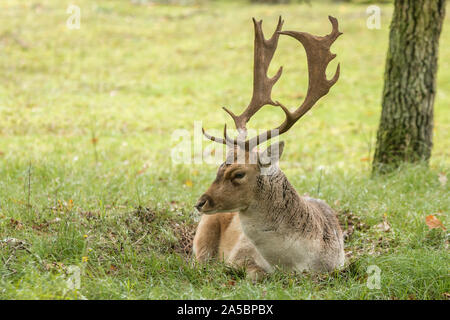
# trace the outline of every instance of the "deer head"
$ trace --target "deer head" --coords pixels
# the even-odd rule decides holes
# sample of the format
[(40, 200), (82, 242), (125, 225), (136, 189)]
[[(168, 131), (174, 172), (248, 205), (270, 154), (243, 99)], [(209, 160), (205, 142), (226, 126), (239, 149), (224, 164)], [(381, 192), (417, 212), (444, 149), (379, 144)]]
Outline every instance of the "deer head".
[[(305, 32), (287, 31), (282, 31), (283, 21), (280, 16), (275, 32), (270, 39), (265, 39), (262, 29), (262, 21), (253, 20), (255, 30), (254, 51), (254, 68), (253, 93), (250, 103), (240, 115), (236, 115), (227, 108), (222, 108), (232, 117), (239, 135), (234, 139), (228, 136), (226, 126), (224, 128), (223, 138), (211, 136), (203, 129), (203, 134), (210, 140), (227, 145), (228, 149), (226, 161), (219, 167), (216, 178), (209, 188), (200, 198), (195, 206), (201, 213), (210, 214), (220, 212), (239, 211), (247, 207), (259, 190), (258, 185), (263, 175), (269, 175), (279, 170), (277, 164), (284, 147), (284, 142), (274, 143), (262, 152), (257, 152), (257, 146), (288, 131), (296, 122), (314, 106), (319, 99), (328, 93), (330, 89), (338, 80), (341, 66), (338, 64), (336, 72), (332, 79), (328, 80), (326, 76), (326, 69), (330, 61), (337, 56), (330, 51), (331, 44), (342, 34), (338, 29), (338, 21), (334, 17), (328, 16), (332, 26), (332, 32), (325, 36), (315, 36)], [(292, 112), (280, 102), (272, 100), (271, 95), (272, 88), (282, 74), (282, 66), (273, 77), (269, 78), (267, 72), (271, 61), (276, 50), (280, 35), (288, 35), (298, 40), (305, 49), (307, 58), (309, 79), (307, 94), (303, 102), (296, 110)], [(285, 121), (275, 129), (267, 131), (248, 139), (246, 125), (253, 115), (266, 105), (270, 105), (279, 108), (285, 113)]]

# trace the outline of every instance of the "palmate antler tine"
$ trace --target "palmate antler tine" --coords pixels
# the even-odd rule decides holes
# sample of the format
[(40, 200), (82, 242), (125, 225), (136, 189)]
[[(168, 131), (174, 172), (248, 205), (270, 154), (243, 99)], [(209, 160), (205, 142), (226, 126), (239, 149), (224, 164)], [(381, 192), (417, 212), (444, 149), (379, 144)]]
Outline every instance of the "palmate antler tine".
[(234, 118), (236, 126), (238, 130), (245, 130), (246, 124), (255, 113), (266, 104), (275, 105), (271, 97), (272, 88), (282, 74), (282, 67), (280, 67), (276, 74), (270, 78), (267, 75), (268, 69), (277, 47), (280, 32), (284, 22), (280, 15), (275, 31), (270, 39), (265, 39), (262, 28), (262, 20), (257, 21), (253, 18), (255, 32), (254, 47), (254, 60), (253, 83), (253, 92), (251, 100), (249, 104), (242, 114)]
[(278, 23), (275, 31), (271, 38), (267, 40), (264, 37), (262, 29), (262, 20), (259, 21), (253, 20), (255, 28), (254, 73), (253, 88), (253, 93), (252, 98), (248, 106), (241, 116), (248, 121), (260, 108), (266, 104), (270, 104), (274, 105), (271, 96), (272, 87), (279, 79), (282, 73), (282, 67), (280, 67), (276, 74), (271, 78), (267, 77), (268, 68), (276, 50), (279, 38), (279, 33), (283, 25), (284, 21), (279, 17)]
[(337, 55), (330, 53), (330, 47), (338, 37), (342, 34), (338, 29), (338, 22), (336, 18), (329, 16), (329, 19), (332, 25), (332, 33), (322, 37), (303, 32), (287, 31), (279, 31), (278, 34), (288, 35), (300, 41), (305, 49), (307, 57), (309, 81), (308, 82), (308, 89), (306, 97), (300, 107), (293, 112), (291, 112), (279, 102), (275, 103), (284, 111), (286, 117), (284, 122), (278, 127), (274, 129), (263, 133), (253, 138), (246, 142), (246, 147), (260, 144), (287, 131), (305, 114), (312, 108), (319, 99), (328, 93), (330, 89), (338, 80), (340, 73), (340, 64), (338, 64), (336, 72), (332, 79), (328, 80), (326, 76), (326, 70), (330, 61), (334, 59)]
[(257, 21), (253, 18), (255, 34), (254, 45), (254, 60), (253, 83), (253, 92), (251, 100), (249, 104), (242, 114), (237, 115), (225, 107), (223, 108), (232, 118), (239, 133), (238, 137), (234, 139), (227, 137), (225, 126), (224, 139), (214, 137), (209, 135), (203, 130), (204, 135), (210, 140), (225, 144), (245, 145), (245, 141), (247, 134), (246, 124), (255, 113), (265, 105), (278, 105), (271, 99), (271, 94), (272, 88), (282, 74), (282, 67), (280, 67), (277, 73), (270, 79), (267, 75), (268, 69), (277, 47), (279, 36), (284, 22), (280, 15), (276, 29), (270, 39), (265, 39), (262, 28), (262, 20)]
[(299, 118), (304, 114), (322, 97), (328, 93), (330, 89), (338, 80), (340, 73), (340, 64), (338, 64), (334, 77), (329, 81), (326, 76), (326, 70), (328, 65), (337, 55), (330, 53), (330, 47), (338, 37), (342, 34), (338, 29), (338, 22), (336, 18), (329, 16), (329, 19), (332, 25), (332, 32), (324, 37), (315, 36), (308, 33), (291, 31), (279, 32), (282, 34), (288, 35), (296, 39), (301, 42), (305, 49), (307, 57), (309, 80), (307, 95), (302, 105), (294, 112), (295, 116)]

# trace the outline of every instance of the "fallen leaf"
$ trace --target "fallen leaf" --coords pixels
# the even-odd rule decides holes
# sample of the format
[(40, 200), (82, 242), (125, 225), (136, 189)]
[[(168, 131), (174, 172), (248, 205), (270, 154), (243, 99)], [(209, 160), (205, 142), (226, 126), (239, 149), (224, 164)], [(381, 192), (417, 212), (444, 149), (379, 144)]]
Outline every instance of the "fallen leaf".
[(141, 169), (137, 172), (137, 175), (141, 175), (142, 174), (149, 168), (149, 164), (147, 163), (145, 163)]
[(383, 221), (383, 222), (375, 226), (375, 228), (379, 230), (379, 231), (388, 232), (390, 229), (390, 225), (386, 222), (388, 221)]
[(41, 231), (45, 229), (49, 226), (49, 223), (44, 222), (44, 223), (37, 224), (33, 224), (32, 227), (32, 229), (36, 230)]
[(375, 229), (380, 230), (378, 231), (388, 232), (391, 228), (387, 220), (387, 214), (385, 213), (383, 217), (383, 222), (375, 226)]
[(73, 200), (71, 199), (70, 198), (66, 204), (65, 202), (65, 205), (68, 211), (71, 211), (73, 207)]
[(433, 215), (429, 215), (425, 217), (425, 222), (429, 228), (430, 229), (438, 228), (442, 228), (445, 232), (446, 229), (442, 222), (437, 218)]
[(14, 227), (15, 229), (19, 230), (23, 229), (24, 226), (23, 225), (20, 221), (16, 220), (17, 219), (10, 218), (10, 225)]
[(56, 270), (57, 270), (61, 271), (66, 272), (67, 268), (63, 263), (59, 262), (52, 262), (50, 263), (45, 263), (44, 266), (47, 271)]

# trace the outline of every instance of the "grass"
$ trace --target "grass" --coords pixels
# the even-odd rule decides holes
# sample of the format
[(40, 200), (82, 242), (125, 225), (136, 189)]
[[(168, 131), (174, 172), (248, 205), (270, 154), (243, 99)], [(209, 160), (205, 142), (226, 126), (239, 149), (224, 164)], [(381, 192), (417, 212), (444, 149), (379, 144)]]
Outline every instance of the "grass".
[[(0, 298), (5, 299), (326, 299), (445, 299), (450, 291), (448, 233), (440, 229), (429, 230), (424, 217), (434, 213), (447, 227), (450, 202), (448, 185), (441, 182), (449, 170), (448, 155), (450, 148), (450, 61), (450, 18), (446, 18), (441, 40), (435, 114), (434, 148), (430, 166), (408, 165), (388, 175), (370, 178), (370, 168), (379, 116), (385, 56), (392, 5), (382, 4), (381, 30), (366, 29), (366, 5), (315, 1), (310, 4), (274, 5), (252, 5), (240, 2), (203, 2), (187, 6), (139, 5), (123, 0), (100, 1), (76, 0), (81, 10), (81, 29), (69, 30), (66, 26), (68, 1), (43, 0), (32, 2), (9, 0), (0, 4), (0, 215)], [(173, 137), (174, 130), (185, 129), (193, 137), (194, 121), (203, 121), (206, 128), (219, 131), (225, 122), (231, 123), (220, 107), (228, 106), (237, 113), (250, 100), (252, 80), (252, 16), (264, 19), (266, 34), (272, 30), (280, 13), (285, 20), (285, 29), (297, 29), (322, 34), (329, 31), (328, 13), (338, 18), (344, 35), (332, 47), (339, 57), (329, 65), (329, 75), (341, 63), (342, 75), (336, 86), (285, 138), (286, 148), (280, 165), (299, 193), (323, 198), (336, 209), (350, 237), (346, 240), (347, 264), (343, 270), (330, 275), (274, 273), (258, 284), (245, 279), (245, 271), (232, 269), (220, 263), (198, 266), (187, 252), (198, 217), (192, 206), (213, 179), (217, 165), (213, 164), (173, 164), (169, 154), (180, 141)], [(305, 54), (294, 41), (282, 37), (270, 70), (273, 74), (281, 64), (285, 67), (284, 74), (273, 91), (273, 97), (289, 106), (297, 105), (305, 93), (307, 83)], [(270, 128), (283, 119), (281, 111), (266, 107), (250, 124), (254, 128)], [(366, 285), (371, 264), (380, 267), (381, 289), (369, 289)], [(82, 280), (79, 289), (67, 287), (72, 265), (79, 268)], [(390, 226), (389, 232), (377, 227), (385, 219)]]

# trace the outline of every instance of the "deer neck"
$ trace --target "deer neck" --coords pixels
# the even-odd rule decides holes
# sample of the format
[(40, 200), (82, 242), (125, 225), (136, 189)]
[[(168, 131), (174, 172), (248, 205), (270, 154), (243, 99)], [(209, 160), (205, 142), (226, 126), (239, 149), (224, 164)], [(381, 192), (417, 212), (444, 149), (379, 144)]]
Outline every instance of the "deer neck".
[(310, 263), (315, 259), (315, 254), (318, 249), (315, 239), (317, 231), (317, 216), (315, 211), (296, 191), (279, 169), (275, 174), (259, 177), (258, 182), (258, 189), (256, 193), (255, 200), (249, 207), (239, 212), (241, 224), (244, 233), (267, 262), (272, 265), (279, 265), (290, 269), (303, 270), (308, 268)]
[(299, 196), (297, 192), (287, 179), (283, 172), (279, 169), (271, 175), (261, 175), (257, 181), (257, 189), (255, 193), (255, 199), (249, 207), (240, 211), (240, 215), (244, 224), (252, 224), (252, 227), (262, 231), (267, 230), (271, 230), (275, 232), (284, 232), (295, 228), (298, 232), (298, 225), (306, 225), (311, 222), (312, 218), (309, 206), (305, 200)]

